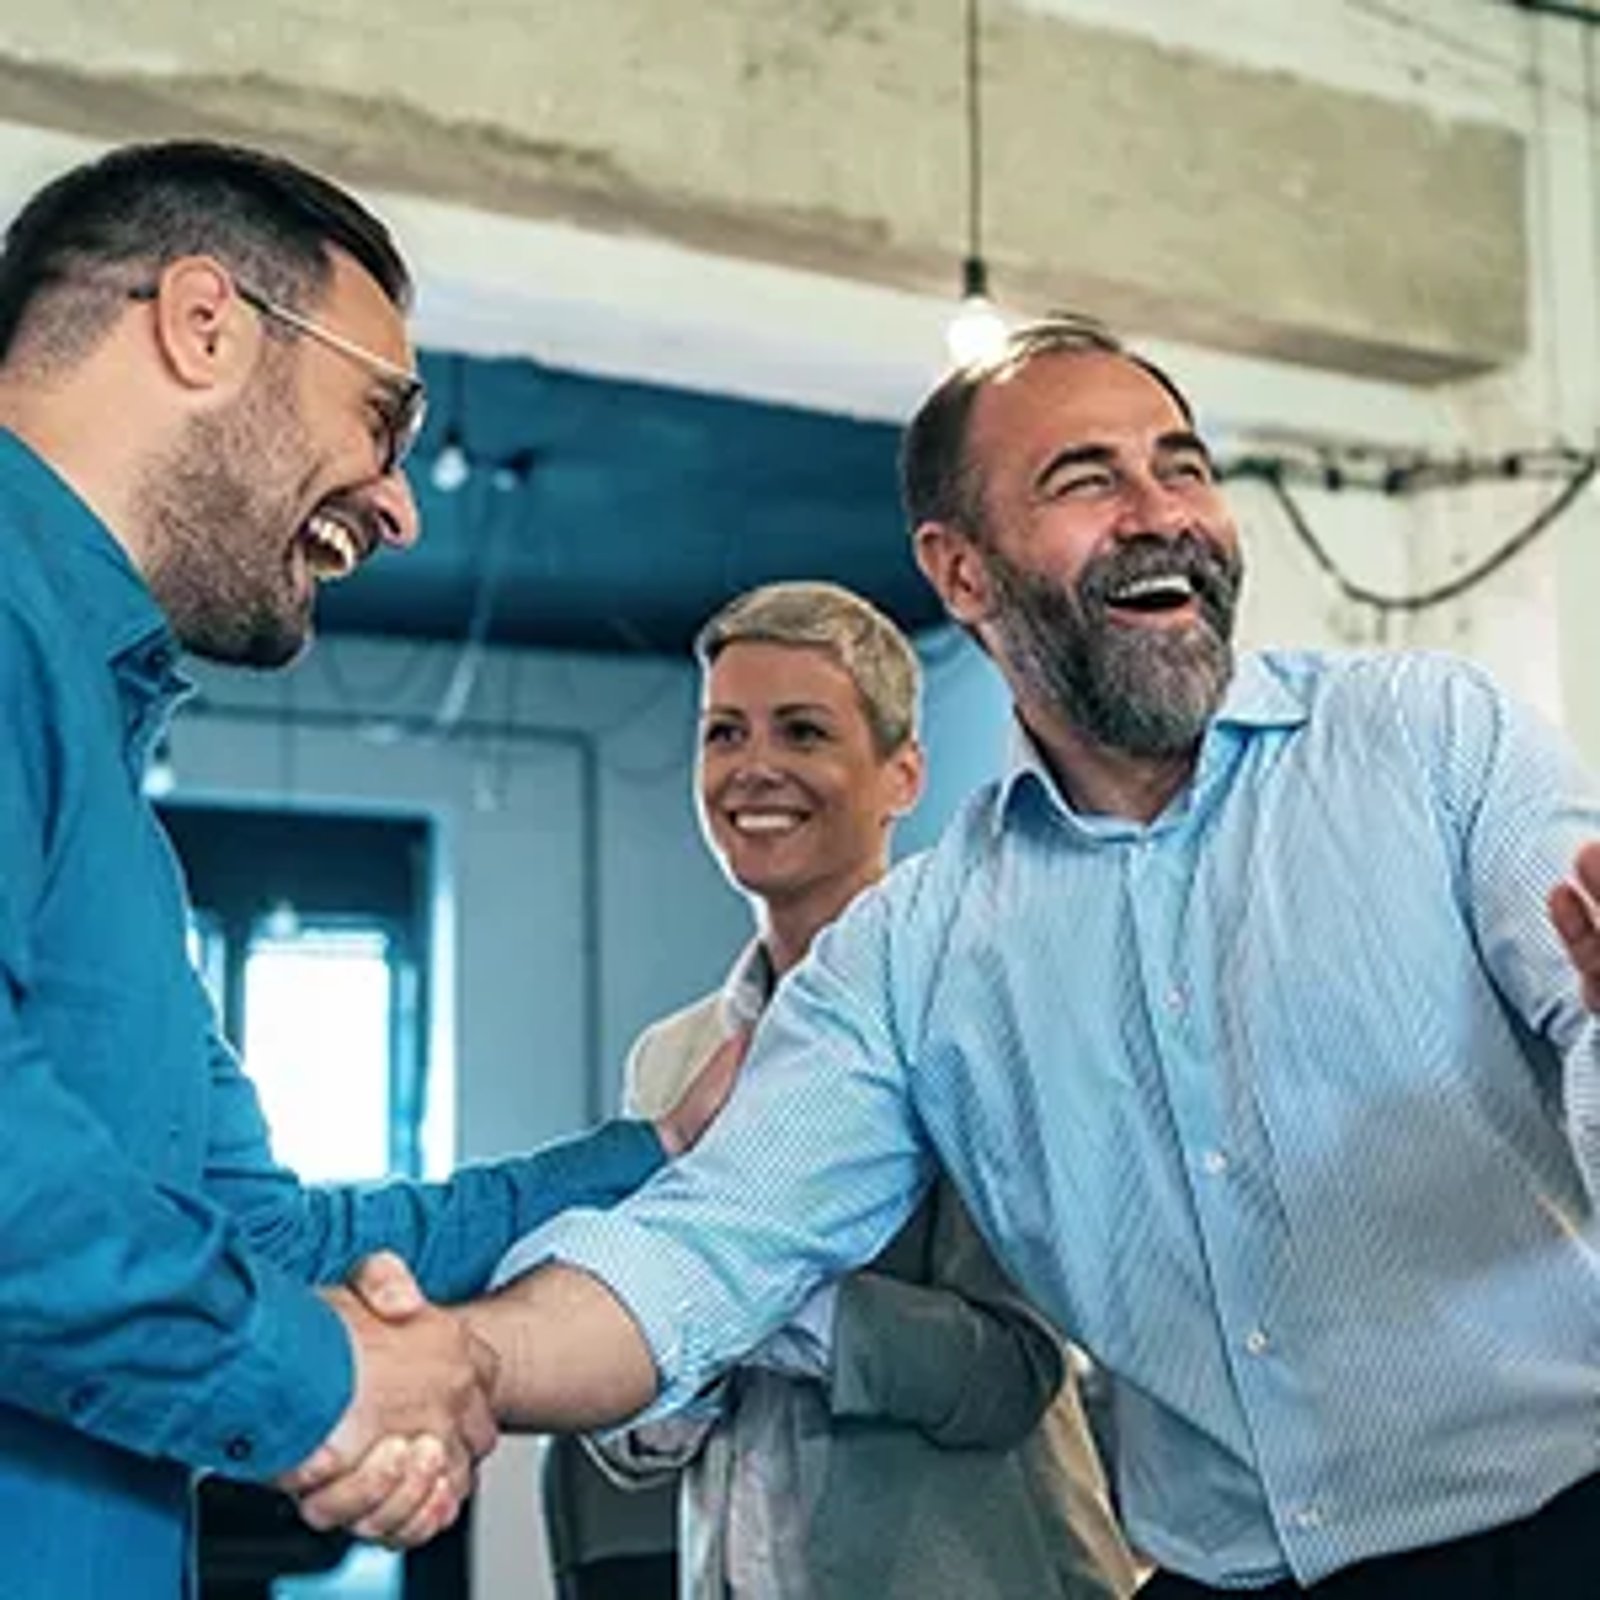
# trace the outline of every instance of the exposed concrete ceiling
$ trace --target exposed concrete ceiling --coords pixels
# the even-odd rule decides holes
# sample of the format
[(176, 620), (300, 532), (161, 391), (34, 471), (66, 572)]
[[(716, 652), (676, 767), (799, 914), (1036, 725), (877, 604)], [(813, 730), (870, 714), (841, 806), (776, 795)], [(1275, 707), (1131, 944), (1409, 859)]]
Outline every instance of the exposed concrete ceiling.
[[(964, 245), (966, 181), (960, 7), (933, 0), (884, 0), (867, 7), (830, 0), (610, 0), (603, 6), (485, 6), (460, 15), (397, 0), (377, 29), (366, 7), (269, 0), (222, 25), (196, 30), (187, 0), (108, 8), (101, 0), (13, 0), (0, 27), (0, 118), (108, 139), (189, 129), (274, 143), (367, 187), (920, 295), (945, 293)], [(1382, 378), (1424, 382), (1483, 371), (1519, 356), (1527, 341), (1523, 143), (1514, 130), (997, 3), (984, 13), (982, 76), (985, 249), (1007, 298), (1026, 308), (1070, 303), (1157, 336)]]
[[(276, 145), (360, 186), (395, 227), (419, 273), (418, 342), (432, 352), (531, 359), (530, 386), (594, 422), (583, 438), (551, 444), (536, 423), (539, 481), (496, 504), (431, 495), (431, 537), (420, 554), (331, 599), (334, 627), (458, 636), (475, 604), (487, 515), (502, 527), (495, 638), (675, 650), (716, 597), (758, 577), (812, 571), (858, 584), (914, 626), (933, 616), (892, 511), (893, 430), (939, 373), (959, 257), (959, 148), (944, 69), (954, 42), (943, 7), (889, 0), (869, 26), (848, 6), (720, 0), (693, 13), (714, 66), (691, 81), (685, 40), (644, 59), (667, 0), (614, 0), (629, 49), (591, 27), (585, 57), (551, 17), (525, 17), (516, 52), (503, 33), (478, 40), (471, 94), (451, 76), (460, 39), (430, 47), (422, 16), (403, 4), (369, 62), (355, 48), (371, 18), (352, 7), (323, 7), (313, 49), (307, 13), (279, 0), (260, 17), (200, 41), (163, 0), (112, 17), (80, 0), (19, 0), (0, 27), (0, 136), (0, 216), (48, 176), (113, 140), (198, 132)], [(1520, 142), (1508, 129), (1425, 113), (1016, 11), (1003, 20), (992, 157), (1019, 181), (992, 186), (997, 284), (1010, 301), (1043, 305), (1066, 297), (1109, 315), (1187, 383), (1209, 430), (1225, 442), (1260, 433), (1450, 448), (1457, 425), (1434, 380), (1512, 358), (1524, 336)], [(1436, 184), (1451, 189), (1449, 215), (1396, 231)], [(623, 382), (608, 407), (563, 373)], [(838, 131), (857, 111), (878, 118), (869, 136)], [(567, 61), (561, 84), (521, 62)], [(773, 463), (766, 478), (739, 455), (759, 448)], [(627, 80), (641, 85), (641, 106), (618, 106)], [(1091, 78), (1100, 97), (1066, 115)], [(754, 80), (744, 105), (732, 62)], [(673, 395), (720, 396), (708, 410)], [(1043, 58), (1071, 61), (1066, 82)]]

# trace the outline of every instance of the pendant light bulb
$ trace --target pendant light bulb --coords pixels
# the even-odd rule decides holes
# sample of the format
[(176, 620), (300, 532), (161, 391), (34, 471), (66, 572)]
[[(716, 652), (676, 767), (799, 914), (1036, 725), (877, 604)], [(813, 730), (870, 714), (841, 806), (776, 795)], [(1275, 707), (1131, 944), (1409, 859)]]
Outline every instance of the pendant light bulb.
[(168, 740), (164, 734), (156, 745), (144, 772), (142, 786), (144, 795), (151, 800), (164, 799), (173, 793), (177, 785), (177, 777)]
[(1007, 323), (989, 296), (986, 265), (980, 256), (968, 256), (963, 265), (963, 297), (946, 330), (946, 344), (952, 363), (963, 366), (995, 357), (1003, 349), (1008, 335)]
[(435, 489), (442, 493), (449, 494), (457, 492), (464, 487), (471, 475), (471, 464), (462, 445), (452, 432), (435, 457), (430, 478)]
[(279, 897), (268, 909), (261, 922), (261, 929), (269, 940), (282, 943), (294, 941), (301, 933), (301, 924), (297, 909), (291, 900), (286, 897)]

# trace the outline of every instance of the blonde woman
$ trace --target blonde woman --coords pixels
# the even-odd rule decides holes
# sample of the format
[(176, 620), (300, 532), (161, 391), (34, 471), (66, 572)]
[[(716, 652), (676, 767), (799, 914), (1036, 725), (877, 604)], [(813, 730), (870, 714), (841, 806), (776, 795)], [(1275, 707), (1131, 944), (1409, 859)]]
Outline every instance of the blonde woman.
[[(716, 1385), (693, 1416), (678, 1416), (590, 1444), (612, 1476), (640, 1484), (682, 1467), (681, 1591), (690, 1600), (909, 1600), (1124, 1596), (1133, 1589), (1133, 1571), (1110, 1514), (1103, 1480), (1058, 1338), (1003, 1278), (949, 1185), (941, 1181), (875, 1263), (817, 1294), (798, 1318)], [(639, 1115), (669, 1104), (723, 1041), (753, 1026), (777, 983), (806, 953), (814, 937), (887, 870), (893, 825), (919, 798), (924, 760), (917, 736), (918, 661), (895, 625), (854, 594), (826, 583), (782, 583), (760, 588), (730, 603), (704, 627), (695, 647), (705, 675), (696, 776), (704, 835), (731, 880), (749, 898), (757, 929), (720, 990), (647, 1028), (627, 1062), (626, 1104)]]

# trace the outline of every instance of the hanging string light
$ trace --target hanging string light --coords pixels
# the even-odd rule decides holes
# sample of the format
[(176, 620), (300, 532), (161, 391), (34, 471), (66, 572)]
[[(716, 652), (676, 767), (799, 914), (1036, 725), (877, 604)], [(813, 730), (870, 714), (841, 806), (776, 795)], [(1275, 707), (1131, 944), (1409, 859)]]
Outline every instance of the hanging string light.
[(461, 355), (452, 355), (451, 359), (451, 405), (446, 417), (444, 435), (432, 465), (431, 480), (435, 489), (442, 493), (452, 494), (464, 488), (471, 476), (472, 464), (465, 448), (462, 434), (464, 397), (463, 362)]
[(165, 799), (173, 793), (177, 786), (177, 776), (168, 734), (163, 734), (156, 743), (143, 775), (142, 788), (145, 796), (153, 800)]
[(965, 65), (967, 249), (962, 265), (961, 302), (945, 333), (950, 358), (960, 366), (995, 353), (1004, 343), (1008, 327), (990, 295), (987, 264), (983, 252), (983, 132), (981, 110), (980, 0), (965, 0)]
[(514, 494), (526, 485), (537, 463), (534, 449), (524, 446), (499, 455), (490, 455), (474, 449), (467, 437), (466, 414), (472, 359), (460, 352), (439, 358), (447, 363), (448, 400), (439, 412), (442, 422), (438, 446), (426, 465), (427, 481), (438, 494), (454, 495), (485, 486), (502, 495)]

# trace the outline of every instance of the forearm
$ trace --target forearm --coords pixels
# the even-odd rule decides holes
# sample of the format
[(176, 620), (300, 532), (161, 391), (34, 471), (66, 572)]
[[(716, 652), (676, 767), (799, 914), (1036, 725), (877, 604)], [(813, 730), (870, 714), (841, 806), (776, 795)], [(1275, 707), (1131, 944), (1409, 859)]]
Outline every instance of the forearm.
[[(407, 1261), (430, 1299), (448, 1304), (483, 1292), (495, 1263), (517, 1238), (569, 1207), (609, 1208), (655, 1172), (666, 1158), (652, 1124), (640, 1121), (614, 1121), (520, 1157), (463, 1168), (445, 1183), (303, 1188), (271, 1163), (263, 1140), (256, 1140), (248, 1161), (236, 1155), (228, 1164), (226, 1181), (211, 1180), (211, 1192), (238, 1215), (253, 1248), (295, 1274), (323, 1284), (343, 1281), (360, 1258), (386, 1248)], [(240, 1118), (247, 1134), (252, 1119)]]
[[(878, 1013), (855, 1025), (843, 1019), (851, 991), (838, 979), (810, 1015), (785, 1021), (782, 994), (764, 1018), (761, 1037), (770, 1053), (763, 1068), (753, 1062), (732, 1102), (692, 1152), (661, 1170), (640, 1192), (610, 1211), (571, 1211), (515, 1246), (498, 1270), (506, 1278), (555, 1260), (617, 1287), (627, 1309), (605, 1296), (598, 1316), (581, 1295), (572, 1317), (555, 1310), (517, 1318), (518, 1296), (497, 1297), (488, 1304), (511, 1325), (498, 1335), (511, 1354), (506, 1409), (516, 1425), (592, 1429), (632, 1417), (653, 1399), (662, 1411), (678, 1410), (781, 1323), (820, 1282), (854, 1268), (877, 1253), (919, 1200), (928, 1180), (928, 1162), (890, 1043), (863, 1037)], [(526, 1351), (513, 1346), (519, 1324), (537, 1324), (537, 1337)], [(610, 1350), (596, 1349), (591, 1333), (607, 1338)], [(558, 1358), (555, 1338), (571, 1352)]]
[(224, 1214), (202, 1200), (156, 1183), (116, 1143), (103, 1121), (64, 1087), (40, 1046), (11, 1009), (0, 983), (0, 1326), (0, 1399), (135, 1451), (244, 1475), (266, 1474), (291, 1464), (331, 1426), (348, 1400), (351, 1372), (349, 1347), (337, 1320), (315, 1296), (246, 1250)]
[(617, 1425), (645, 1408), (655, 1396), (659, 1382), (654, 1361), (644, 1335), (622, 1302), (598, 1279), (578, 1269), (556, 1264), (542, 1267), (492, 1295), (461, 1308), (472, 1331), (493, 1349), (500, 1363), (493, 1398), (497, 1418), (507, 1428), (552, 1432), (586, 1431)]

